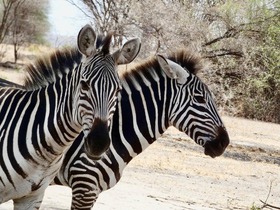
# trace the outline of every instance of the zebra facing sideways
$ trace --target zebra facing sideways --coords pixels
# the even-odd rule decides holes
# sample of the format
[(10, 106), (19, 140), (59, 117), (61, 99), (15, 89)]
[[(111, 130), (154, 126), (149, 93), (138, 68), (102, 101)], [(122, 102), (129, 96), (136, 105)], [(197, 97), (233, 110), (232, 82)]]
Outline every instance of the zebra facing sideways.
[(110, 134), (112, 141), (108, 151), (104, 154), (100, 160), (96, 161), (91, 160), (86, 154), (83, 149), (84, 140), (82, 132), (76, 139), (64, 157), (63, 164), (54, 180), (54, 184), (69, 186), (72, 190), (72, 200), (71, 209), (89, 209), (93, 206), (101, 192), (111, 188), (120, 180), (123, 170), (132, 159), (139, 154), (160, 137), (169, 126), (174, 126), (188, 135), (197, 143), (205, 148), (205, 154), (214, 157), (221, 155), (229, 143), (229, 138), (226, 130), (218, 114), (212, 97), (207, 87), (195, 74), (203, 68), (202, 60), (190, 51), (179, 51), (166, 58), (159, 56), (148, 60), (122, 74), (120, 79), (123, 87), (119, 101), (110, 126)]
[(67, 152), (63, 160), (63, 164), (54, 180), (54, 184), (69, 186), (72, 190), (72, 200), (71, 209), (88, 209), (92, 208), (98, 197), (101, 192), (113, 187), (121, 178), (123, 170), (130, 161), (144, 150), (164, 133), (169, 126), (174, 126), (188, 135), (198, 144), (204, 147), (205, 153), (213, 158), (222, 154), (229, 143), (229, 137), (215, 106), (212, 96), (207, 87), (195, 74), (203, 67), (201, 58), (188, 51), (179, 51), (166, 58), (160, 55), (147, 61), (132, 69), (125, 72), (121, 77), (122, 89), (120, 98), (110, 126), (110, 134), (112, 141), (108, 151), (104, 154), (100, 160), (94, 161), (90, 160), (83, 150), (83, 134), (81, 133)]
[[(83, 133), (84, 143), (84, 151), (90, 158), (97, 158), (110, 146), (110, 139), (108, 129), (108, 124), (115, 109), (118, 93), (121, 88), (119, 78), (115, 68), (117, 64), (125, 64), (131, 62), (139, 52), (140, 44), (138, 39), (130, 40), (120, 49), (110, 55), (111, 35), (97, 37), (94, 30), (87, 24), (78, 34), (78, 49), (85, 56), (84, 60), (78, 51), (61, 52), (57, 51), (48, 58), (38, 60), (36, 64), (29, 66), (29, 77), (24, 88), (15, 85), (12, 87), (1, 83), (0, 92), (0, 204), (11, 199), (14, 201), (14, 209), (39, 209), (46, 187), (50, 184), (62, 163), (64, 153), (71, 145), (79, 133)], [(40, 77), (36, 77), (36, 70), (41, 72)]]

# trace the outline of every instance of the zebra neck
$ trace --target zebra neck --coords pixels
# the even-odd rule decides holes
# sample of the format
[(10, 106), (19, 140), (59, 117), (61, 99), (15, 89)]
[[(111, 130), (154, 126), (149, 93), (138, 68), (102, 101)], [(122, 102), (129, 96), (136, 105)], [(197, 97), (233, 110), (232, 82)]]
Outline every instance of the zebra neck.
[(169, 109), (167, 101), (169, 97), (167, 89), (169, 81), (167, 79), (162, 73), (151, 70), (152, 71), (139, 72), (140, 76), (131, 77), (123, 79), (123, 88), (121, 100), (114, 115), (112, 127), (112, 141), (116, 151), (117, 151), (124, 161), (128, 163), (131, 159), (140, 153), (156, 140), (169, 127), (168, 114), (168, 109)]
[(63, 153), (65, 149), (69, 147), (69, 146), (74, 140), (78, 135), (81, 130), (81, 125), (78, 124), (73, 117), (73, 93), (76, 91), (72, 88), (75, 86), (71, 84), (70, 76), (61, 79), (54, 84), (47, 87), (48, 100), (45, 104), (49, 104), (49, 114), (50, 115), (46, 116), (48, 120), (46, 124), (47, 124), (47, 129), (49, 134), (49, 138), (45, 138), (49, 141), (47, 143), (51, 147), (46, 151), (55, 155)]

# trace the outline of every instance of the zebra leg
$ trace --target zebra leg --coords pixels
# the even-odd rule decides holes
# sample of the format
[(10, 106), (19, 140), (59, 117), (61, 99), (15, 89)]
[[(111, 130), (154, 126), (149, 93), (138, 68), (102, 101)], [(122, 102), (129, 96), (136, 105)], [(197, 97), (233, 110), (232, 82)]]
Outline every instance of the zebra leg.
[(28, 196), (18, 199), (14, 199), (14, 210), (39, 210), (40, 207), (43, 199), (44, 193), (34, 196), (35, 195), (29, 196)]
[(89, 187), (85, 187), (87, 188), (86, 190), (84, 186), (81, 188), (72, 188), (72, 199), (71, 210), (89, 210), (92, 208), (96, 201), (100, 192), (96, 192), (96, 190), (89, 189)]

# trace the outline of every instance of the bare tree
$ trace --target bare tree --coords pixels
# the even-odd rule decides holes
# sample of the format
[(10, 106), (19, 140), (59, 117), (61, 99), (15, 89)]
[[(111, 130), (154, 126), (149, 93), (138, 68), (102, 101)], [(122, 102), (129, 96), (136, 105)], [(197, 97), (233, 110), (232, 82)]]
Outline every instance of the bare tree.
[(42, 38), (44, 34), (48, 29), (48, 24), (47, 17), (44, 11), (47, 5), (47, 1), (43, 0), (39, 2), (40, 1), (24, 0), (18, 0), (13, 4), (9, 10), (9, 25), (3, 38), (3, 42), (5, 39), (5, 42), (13, 45), (14, 49), (14, 62), (16, 63), (18, 59), (18, 51), (23, 44), (27, 43), (37, 43), (42, 42)]
[(132, 0), (94, 0), (96, 1), (90, 0), (80, 0), (87, 7), (86, 11), (73, 0), (66, 0), (77, 7), (84, 12), (85, 15), (92, 18), (92, 22), (96, 30), (100, 33), (106, 34), (110, 31), (114, 32), (113, 38), (114, 36), (114, 46), (119, 46), (123, 43), (123, 39), (126, 35), (125, 28), (128, 23), (127, 18), (128, 20), (128, 14), (131, 8), (130, 5)]
[[(190, 48), (200, 52), (205, 59), (211, 61), (211, 67), (202, 75), (208, 83), (213, 92), (219, 92), (217, 100), (221, 110), (229, 114), (252, 117), (276, 122), (280, 122), (280, 116), (277, 105), (280, 97), (280, 73), (279, 68), (280, 64), (279, 47), (279, 38), (280, 4), (278, 0), (226, 0), (143, 0), (117, 1), (107, 0), (80, 0), (88, 7), (87, 14), (93, 16), (93, 24), (103, 32), (115, 29), (120, 36), (139, 36), (142, 40), (142, 48), (140, 56), (144, 57), (158, 53), (164, 53), (181, 48)], [(270, 104), (270, 110), (275, 114), (267, 114), (266, 105), (261, 105), (260, 100)], [(254, 103), (245, 99), (255, 97)], [(248, 84), (255, 84), (251, 86), (251, 91), (243, 91), (249, 89)], [(253, 110), (252, 115), (249, 110)]]
[(14, 9), (14, 8), (18, 7), (24, 0), (2, 0), (2, 1), (0, 4), (0, 12), (1, 10), (0, 16), (1, 20), (0, 25), (0, 44), (2, 43), (10, 28), (14, 21), (14, 20), (12, 17)]
[(9, 31), (11, 31), (12, 37), (12, 41), (14, 48), (14, 63), (17, 63), (18, 57), (18, 52), (20, 44), (22, 44), (24, 37), (24, 29), (23, 31), (24, 24), (22, 23), (25, 17), (25, 11), (21, 10), (22, 5), (24, 4), (25, 0), (21, 0), (19, 4), (18, 4), (14, 7), (12, 16), (13, 22), (12, 26), (11, 26)]

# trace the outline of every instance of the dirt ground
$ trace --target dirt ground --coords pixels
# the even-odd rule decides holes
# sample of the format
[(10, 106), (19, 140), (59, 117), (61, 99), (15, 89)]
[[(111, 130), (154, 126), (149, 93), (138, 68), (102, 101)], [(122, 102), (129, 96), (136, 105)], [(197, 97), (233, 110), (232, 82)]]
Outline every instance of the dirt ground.
[[(161, 138), (133, 160), (127, 167), (120, 182), (113, 188), (101, 194), (94, 208), (102, 210), (152, 210), (156, 209), (167, 210), (181, 210), (185, 209), (196, 210), (250, 209), (253, 205), (261, 206), (260, 199), (272, 205), (280, 207), (280, 125), (223, 116), (223, 118), (229, 132), (231, 143), (223, 156), (213, 159), (204, 155), (202, 149), (185, 135), (174, 128), (170, 128)], [(56, 209), (61, 210), (69, 209), (71, 201), (71, 191), (68, 187), (51, 186), (47, 189), (41, 209), (46, 210)], [(12, 209), (12, 202), (0, 205), (0, 210), (7, 210)]]
[[(179, 132), (174, 128), (170, 128), (161, 138), (133, 160), (126, 168), (120, 182), (113, 188), (101, 194), (94, 208), (102, 210), (152, 210), (156, 209), (167, 210), (181, 210), (185, 209), (198, 210), (250, 209), (253, 205), (258, 207), (262, 206), (261, 199), (272, 205), (280, 207), (280, 125), (224, 116), (223, 117), (224, 122), (228, 130), (231, 142), (225, 153), (220, 157), (213, 159), (203, 154), (203, 149), (184, 134)], [(41, 209), (46, 210), (55, 209), (60, 210), (69, 209), (71, 202), (71, 191), (68, 187), (52, 186), (47, 189)], [(21, 83), (22, 76), (18, 71), (0, 70), (0, 77)], [(12, 210), (12, 201), (0, 205), (0, 210)]]

